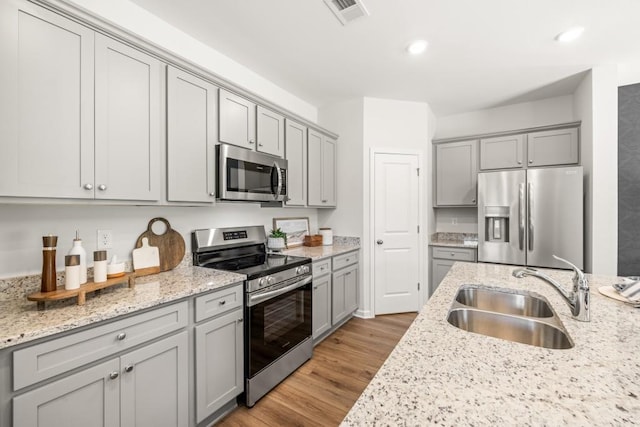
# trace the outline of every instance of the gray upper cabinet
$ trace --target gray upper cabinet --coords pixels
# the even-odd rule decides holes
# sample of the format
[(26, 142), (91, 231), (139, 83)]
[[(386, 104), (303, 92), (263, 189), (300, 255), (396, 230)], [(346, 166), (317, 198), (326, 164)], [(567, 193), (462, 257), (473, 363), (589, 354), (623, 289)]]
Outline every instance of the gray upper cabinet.
[(336, 141), (335, 141), (309, 128), (308, 135), (308, 205), (315, 207), (335, 207), (337, 202), (336, 197)]
[(256, 104), (221, 88), (219, 94), (219, 141), (225, 143), (231, 144), (246, 148), (255, 149), (256, 133)]
[(289, 200), (284, 203), (288, 206), (305, 206), (307, 199), (307, 127), (286, 118), (285, 123), (285, 157), (288, 163), (287, 175), (287, 187)]
[(0, 70), (0, 188), (0, 196), (33, 197), (94, 198), (94, 192), (83, 188), (84, 183), (94, 184), (94, 135), (93, 118), (94, 88), (93, 31), (74, 22), (27, 2), (3, 1), (0, 5), (0, 25), (2, 32), (0, 39), (0, 54), (4, 62)]
[(436, 177), (435, 206), (476, 206), (477, 180), (477, 140), (438, 144), (435, 149)]
[(525, 139), (525, 135), (511, 135), (499, 137), (480, 139), (480, 170), (519, 168), (523, 168), (525, 151), (524, 147)]
[(256, 110), (257, 118), (257, 146), (255, 150), (280, 157), (284, 157), (285, 151), (285, 120), (284, 116), (258, 105)]
[(96, 159), (95, 174), (96, 198), (103, 199), (132, 200), (160, 200), (160, 135), (162, 106), (161, 91), (162, 64), (154, 58), (115, 40), (96, 33), (95, 40), (95, 154)]
[(578, 164), (579, 160), (579, 151), (578, 128), (568, 128), (537, 132), (528, 133), (528, 166), (542, 166), (572, 164)]
[(210, 203), (215, 200), (216, 171), (215, 148), (217, 141), (217, 96), (218, 88), (210, 83), (169, 65), (167, 79), (167, 200), (178, 202), (199, 202)]

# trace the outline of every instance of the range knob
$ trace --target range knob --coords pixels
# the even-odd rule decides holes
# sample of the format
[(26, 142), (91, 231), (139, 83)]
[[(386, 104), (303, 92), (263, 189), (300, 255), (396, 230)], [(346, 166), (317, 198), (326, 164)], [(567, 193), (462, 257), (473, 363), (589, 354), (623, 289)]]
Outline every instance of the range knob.
[(297, 275), (304, 274), (308, 273), (310, 271), (308, 266), (304, 265), (305, 266), (300, 266), (296, 268), (296, 273)]
[(270, 276), (267, 277), (267, 282), (270, 286), (271, 285), (275, 283), (275, 278), (274, 278)]
[(265, 277), (261, 278), (260, 277), (258, 284), (259, 287), (263, 287), (267, 285), (267, 278), (263, 278)]

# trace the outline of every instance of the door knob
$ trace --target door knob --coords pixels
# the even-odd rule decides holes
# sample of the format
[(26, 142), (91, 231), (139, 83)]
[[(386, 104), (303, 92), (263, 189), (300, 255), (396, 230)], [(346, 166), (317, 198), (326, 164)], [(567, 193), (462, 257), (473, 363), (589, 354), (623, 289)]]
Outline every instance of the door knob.
[(377, 240), (377, 242), (375, 242), (379, 245), (382, 245), (383, 244), (383, 240), (379, 240), (381, 239)]

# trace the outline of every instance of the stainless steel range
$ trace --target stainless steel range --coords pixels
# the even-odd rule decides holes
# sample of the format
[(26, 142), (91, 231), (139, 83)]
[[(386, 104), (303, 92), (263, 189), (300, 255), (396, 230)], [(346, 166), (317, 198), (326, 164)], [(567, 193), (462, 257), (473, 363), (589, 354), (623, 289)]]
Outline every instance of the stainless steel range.
[(312, 356), (312, 319), (311, 306), (312, 290), (311, 259), (307, 258), (267, 253), (265, 244), (266, 236), (263, 226), (239, 227), (195, 230), (192, 234), (193, 265), (247, 274), (244, 297), (245, 308), (245, 401), (247, 406), (252, 407), (258, 400)]

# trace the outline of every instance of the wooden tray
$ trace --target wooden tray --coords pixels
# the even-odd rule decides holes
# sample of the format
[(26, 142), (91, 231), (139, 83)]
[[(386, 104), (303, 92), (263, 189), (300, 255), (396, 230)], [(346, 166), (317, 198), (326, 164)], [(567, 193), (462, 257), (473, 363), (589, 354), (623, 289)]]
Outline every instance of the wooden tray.
[(36, 301), (38, 304), (38, 310), (45, 310), (45, 302), (73, 298), (77, 298), (77, 305), (84, 305), (86, 300), (86, 293), (96, 291), (116, 285), (124, 283), (128, 283), (128, 287), (132, 289), (135, 285), (135, 273), (127, 273), (120, 277), (109, 279), (105, 282), (97, 283), (90, 281), (80, 286), (80, 288), (72, 290), (66, 290), (64, 286), (58, 287), (55, 291), (43, 293), (39, 292), (33, 293), (27, 296), (28, 301)]

